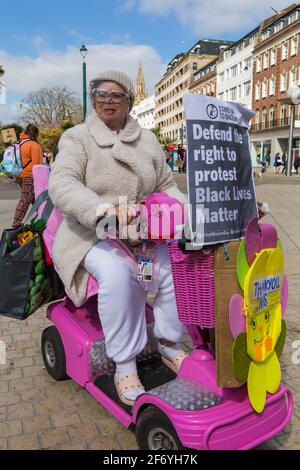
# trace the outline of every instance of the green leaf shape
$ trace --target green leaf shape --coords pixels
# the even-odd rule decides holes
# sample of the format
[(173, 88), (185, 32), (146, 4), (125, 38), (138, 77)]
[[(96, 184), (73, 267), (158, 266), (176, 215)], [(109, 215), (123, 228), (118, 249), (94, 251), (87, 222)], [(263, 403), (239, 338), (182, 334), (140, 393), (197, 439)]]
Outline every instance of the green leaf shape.
[(236, 260), (236, 266), (237, 276), (238, 282), (242, 290), (244, 290), (244, 284), (246, 275), (250, 267), (247, 260), (246, 252), (245, 239), (241, 239)]
[(247, 354), (247, 333), (240, 333), (235, 339), (233, 344), (232, 355), (233, 364), (235, 376), (239, 382), (244, 383), (247, 381), (248, 374), (251, 362), (251, 358)]
[(276, 353), (278, 358), (279, 358), (283, 350), (286, 339), (286, 330), (287, 332), (286, 322), (283, 318), (281, 321), (281, 332), (274, 349)]

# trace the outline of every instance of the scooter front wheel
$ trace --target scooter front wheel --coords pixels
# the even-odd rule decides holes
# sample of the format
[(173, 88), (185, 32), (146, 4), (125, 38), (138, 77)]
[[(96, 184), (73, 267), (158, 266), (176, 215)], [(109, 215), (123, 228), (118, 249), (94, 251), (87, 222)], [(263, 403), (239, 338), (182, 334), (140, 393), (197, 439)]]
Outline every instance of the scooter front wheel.
[(182, 445), (172, 424), (164, 413), (154, 406), (148, 406), (140, 415), (137, 421), (136, 428), (136, 438), (140, 450), (181, 450), (186, 449)]
[(60, 335), (56, 327), (53, 325), (44, 330), (42, 336), (41, 342), (42, 354), (45, 367), (49, 375), (54, 379), (58, 381), (67, 379), (68, 377), (66, 373), (66, 360), (64, 346)]

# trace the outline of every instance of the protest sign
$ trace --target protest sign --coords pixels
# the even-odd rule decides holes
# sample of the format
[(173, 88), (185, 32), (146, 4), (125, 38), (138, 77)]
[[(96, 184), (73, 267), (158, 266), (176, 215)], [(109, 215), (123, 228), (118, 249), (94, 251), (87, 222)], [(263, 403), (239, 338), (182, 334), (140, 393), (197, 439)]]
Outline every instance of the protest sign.
[(189, 220), (194, 239), (191, 243), (195, 246), (219, 243), (239, 239), (244, 235), (248, 222), (257, 215), (256, 199), (253, 181), (248, 131), (249, 121), (254, 115), (252, 111), (236, 103), (222, 101), (212, 97), (188, 93), (184, 97), (185, 112), (187, 131), (187, 138), (188, 154), (187, 158), (188, 188), (190, 209)]

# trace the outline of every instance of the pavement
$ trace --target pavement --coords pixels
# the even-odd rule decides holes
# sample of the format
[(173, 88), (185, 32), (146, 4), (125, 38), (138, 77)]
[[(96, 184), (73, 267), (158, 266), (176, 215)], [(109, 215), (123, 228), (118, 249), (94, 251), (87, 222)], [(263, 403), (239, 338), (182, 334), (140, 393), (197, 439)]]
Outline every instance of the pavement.
[[(44, 306), (23, 322), (0, 316), (0, 340), (4, 341), (6, 346), (6, 364), (0, 364), (0, 449), (61, 449), (136, 450), (137, 446), (134, 434), (125, 428), (103, 407), (83, 389), (71, 380), (56, 383), (44, 370), (40, 347), (41, 332), (50, 324), (46, 317), (46, 310)], [(257, 200), (269, 202), (270, 214), (263, 220), (276, 226), (284, 247), (285, 257), (285, 268), (289, 281), (289, 299), (286, 317), (287, 323), (287, 338), (285, 348), (281, 357), (282, 380), (293, 392), (295, 404), (293, 419), (283, 432), (258, 447), (260, 449), (300, 449), (300, 346), (295, 350), (296, 341), (300, 341), (300, 290), (300, 213), (299, 209), (300, 193), (300, 180), (295, 174), (291, 177), (264, 175), (257, 180)], [(0, 177), (0, 234), (4, 228), (10, 227), (19, 192), (18, 186), (4, 177)], [(175, 175), (176, 180), (181, 190), (186, 191), (185, 175)], [(184, 337), (184, 348), (189, 351), (190, 345), (189, 337)]]

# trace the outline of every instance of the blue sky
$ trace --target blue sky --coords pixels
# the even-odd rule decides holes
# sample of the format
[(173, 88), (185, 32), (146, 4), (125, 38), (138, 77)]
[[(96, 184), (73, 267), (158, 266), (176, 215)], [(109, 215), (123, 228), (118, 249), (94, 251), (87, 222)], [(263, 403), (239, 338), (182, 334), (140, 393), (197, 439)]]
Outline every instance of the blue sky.
[[(0, 13), (1, 17), (0, 63), (6, 70), (5, 81), (7, 88), (7, 105), (0, 105), (0, 120), (6, 119), (16, 111), (15, 102), (20, 100), (29, 92), (44, 86), (65, 85), (74, 90), (81, 92), (81, 59), (78, 50), (83, 41), (88, 48), (87, 65), (88, 79), (107, 68), (118, 68), (128, 73), (135, 81), (138, 62), (142, 60), (146, 84), (149, 92), (153, 91), (154, 84), (159, 80), (164, 72), (166, 63), (179, 52), (188, 50), (198, 39), (206, 37), (217, 39), (236, 40), (252, 29), (264, 18), (273, 14), (269, 6), (279, 9), (290, 3), (285, 0), (101, 0), (85, 0), (80, 3), (68, 0), (53, 0), (45, 2), (41, 0), (29, 0), (27, 8), (22, 0), (16, 0), (12, 3), (2, 1)], [(16, 12), (12, 18), (12, 9)]]

